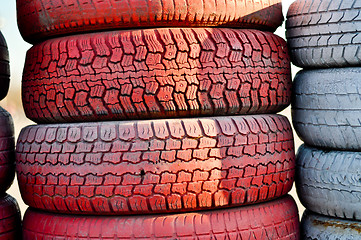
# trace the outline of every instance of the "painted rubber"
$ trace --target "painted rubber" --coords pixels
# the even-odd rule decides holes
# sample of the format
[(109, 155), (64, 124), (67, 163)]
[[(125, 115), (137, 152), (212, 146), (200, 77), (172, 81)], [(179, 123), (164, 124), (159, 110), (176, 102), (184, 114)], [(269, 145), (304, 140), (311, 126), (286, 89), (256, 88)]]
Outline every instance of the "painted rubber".
[(9, 57), (9, 53), (7, 45), (4, 37), (0, 31), (0, 100), (2, 100), (7, 95), (9, 87), (10, 79), (10, 74)]
[(47, 123), (95, 121), (106, 120), (164, 118), (189, 116), (267, 113), (276, 113), (290, 104), (291, 87), (290, 63), (285, 41), (273, 34), (254, 30), (188, 28), (165, 29), (131, 30), (71, 36), (47, 41), (34, 47), (28, 52), (23, 77), (23, 103), (27, 117), (38, 123)]
[(237, 208), (232, 208), (223, 210), (205, 211), (194, 213), (171, 214), (165, 215), (118, 216), (87, 216), (52, 214), (32, 209), (28, 209), (24, 217), (23, 230), (24, 240), (37, 239), (60, 239), (64, 238), (69, 239), (116, 239), (124, 240), (127, 239), (175, 239), (179, 240), (202, 239), (256, 239), (260, 240), (289, 239), (299, 239), (299, 224), (297, 207), (293, 199), (289, 196), (269, 202)]
[(35, 208), (64, 213), (89, 214), (132, 214), (191, 211), (232, 206), (237, 206), (265, 201), (284, 195), (291, 189), (294, 178), (295, 158), (292, 131), (287, 118), (279, 115), (256, 115), (252, 116), (219, 117), (141, 121), (102, 122), (71, 124), (54, 124), (29, 126), (23, 129), (18, 139), (17, 150), (17, 171), (20, 190), (25, 203)]
[(361, 222), (359, 221), (355, 221), (339, 219), (316, 214), (310, 211), (306, 210), (303, 215), (301, 223), (301, 239), (310, 240), (360, 240)]
[(353, 0), (348, 1), (338, 0), (324, 0), (320, 1), (306, 0), (296, 0), (289, 8), (287, 16), (286, 27), (286, 34), (292, 57), (293, 63), (299, 67), (310, 68), (338, 67), (353, 66), (360, 66), (361, 62), (361, 33), (361, 16), (360, 12), (361, 8), (361, 2)]
[(317, 213), (334, 217), (361, 220), (361, 184), (360, 180), (361, 172), (361, 152), (336, 151), (322, 150), (302, 145), (299, 149), (296, 159), (296, 185), (299, 198), (305, 208)]
[(9, 195), (5, 194), (3, 194), (0, 198), (0, 240), (17, 240), (21, 239), (21, 217), (19, 208), (17, 203), (15, 199)]
[(15, 148), (14, 131), (14, 127), (12, 118), (10, 114), (4, 109), (0, 107), (0, 166), (0, 193), (4, 192), (9, 188), (13, 181), (15, 174)]
[(326, 148), (357, 151), (361, 150), (361, 140), (359, 136), (361, 135), (361, 101), (360, 97), (361, 91), (361, 87), (359, 79), (361, 72), (361, 68), (331, 68), (329, 69), (305, 70), (299, 72), (296, 76), (293, 83), (292, 116), (293, 125), (298, 135), (306, 144), (319, 147)]
[(283, 20), (281, 0), (263, 0), (259, 1), (247, 0), (233, 0), (229, 1), (215, 0), (195, 0), (191, 1), (179, 0), (133, 0), (121, 1), (107, 0), (103, 1), (93, 0), (82, 1), (66, 0), (17, 0), (17, 12), (19, 29), (24, 39), (31, 43), (40, 42), (51, 37), (86, 32), (102, 31), (106, 30), (126, 28), (169, 27), (179, 27), (212, 26), (252, 28), (264, 30), (273, 31), (282, 24)]

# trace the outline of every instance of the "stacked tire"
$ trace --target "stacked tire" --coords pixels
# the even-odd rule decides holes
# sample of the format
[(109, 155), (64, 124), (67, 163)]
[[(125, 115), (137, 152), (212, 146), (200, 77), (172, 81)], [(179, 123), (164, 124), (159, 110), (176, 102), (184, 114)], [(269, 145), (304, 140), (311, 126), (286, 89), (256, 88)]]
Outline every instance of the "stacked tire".
[(361, 120), (360, 83), (361, 62), (359, 56), (361, 24), (360, 20), (361, 1), (324, 0), (320, 1), (298, 0), (289, 7), (287, 23), (287, 37), (294, 64), (305, 69), (297, 74), (294, 81), (294, 88), (292, 106), (293, 123), (296, 131), (305, 144), (299, 148), (297, 156), (296, 185), (299, 197), (302, 203), (306, 208), (301, 225), (301, 234), (304, 239), (360, 239), (361, 217), (361, 186), (360, 182), (361, 170), (360, 156), (361, 146)]
[[(15, 175), (15, 150), (14, 127), (13, 121), (11, 115), (4, 109), (0, 106), (0, 240), (16, 240), (21, 238), (21, 219), (19, 207), (15, 199), (6, 193), (6, 192), (11, 185)], [(0, 100), (3, 100), (6, 96), (8, 92), (10, 79), (9, 56), (8, 48), (4, 37), (0, 31)]]
[(287, 195), (294, 181), (295, 159), (292, 129), (286, 117), (275, 114), (289, 105), (291, 92), (290, 61), (285, 41), (272, 33), (283, 21), (280, 1), (272, 0), (252, 2), (224, 1), (90, 1), (18, 0), (18, 23), (23, 38), (34, 45), (27, 53), (22, 83), (23, 103), (26, 116), (39, 124), (23, 128), (18, 139), (16, 154), (16, 169), (23, 201), (30, 206), (24, 217), (23, 234), (25, 239), (216, 239), (299, 239), (297, 207), (293, 199)]

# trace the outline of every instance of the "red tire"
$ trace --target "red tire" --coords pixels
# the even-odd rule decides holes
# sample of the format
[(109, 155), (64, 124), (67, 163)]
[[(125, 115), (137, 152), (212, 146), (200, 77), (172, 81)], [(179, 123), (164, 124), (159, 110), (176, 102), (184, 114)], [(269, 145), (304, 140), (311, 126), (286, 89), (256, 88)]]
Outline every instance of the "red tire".
[(11, 115), (4, 109), (0, 107), (0, 166), (0, 193), (5, 192), (11, 185), (13, 181), (15, 174), (15, 149), (14, 130), (13, 121)]
[(8, 48), (4, 37), (0, 31), (0, 100), (2, 100), (7, 95), (9, 87), (10, 77), (9, 55)]
[(15, 199), (9, 195), (5, 194), (0, 197), (0, 240), (17, 240), (22, 239), (21, 236), (21, 220), (20, 211), (17, 203)]
[(31, 43), (39, 42), (51, 37), (62, 35), (66, 35), (83, 32), (88, 32), (124, 28), (150, 27), (173, 26), (180, 27), (203, 26), (215, 26), (232, 27), (255, 28), (273, 31), (283, 23), (282, 5), (280, 0), (243, 1), (235, 0), (228, 1), (216, 0), (212, 1), (208, 0), (203, 1), (197, 0), (188, 1), (182, 0), (155, 0), (101, 1), (91, 0), (85, 1), (63, 0), (17, 0), (17, 7), (18, 23), (20, 31), (24, 39)]
[(126, 216), (84, 216), (52, 214), (29, 209), (24, 216), (23, 229), (24, 240), (41, 239), (136, 239), (175, 239), (179, 240), (200, 239), (246, 239), (273, 240), (278, 239), (299, 240), (299, 224), (297, 207), (294, 201), (291, 197), (287, 197), (265, 203), (237, 208), (232, 208), (225, 210), (207, 211), (203, 211), (196, 213), (188, 213), (168, 215)]
[(291, 83), (290, 63), (285, 41), (274, 34), (252, 30), (185, 28), (131, 30), (70, 36), (47, 41), (37, 45), (28, 51), (23, 78), (23, 103), (27, 117), (38, 123), (78, 122), (108, 120), (181, 117), (186, 116), (273, 113), (283, 110), (290, 103)]
[(187, 211), (243, 205), (265, 201), (284, 195), (291, 189), (294, 178), (295, 158), (292, 131), (287, 118), (279, 115), (256, 115), (248, 116), (142, 121), (39, 125), (29, 126), (23, 129), (18, 139), (17, 150), (17, 167), (18, 181), (24, 202), (32, 207), (49, 211), (82, 214), (133, 214)]

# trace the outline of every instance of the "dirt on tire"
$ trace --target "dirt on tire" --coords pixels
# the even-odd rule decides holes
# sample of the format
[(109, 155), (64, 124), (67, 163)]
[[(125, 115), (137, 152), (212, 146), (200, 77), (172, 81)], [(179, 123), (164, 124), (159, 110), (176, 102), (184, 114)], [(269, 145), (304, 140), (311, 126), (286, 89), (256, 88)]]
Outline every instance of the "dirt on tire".
[(331, 240), (335, 239), (340, 240), (355, 240), (360, 238), (360, 232), (361, 226), (360, 221), (335, 218), (317, 214), (310, 211), (306, 210), (302, 216), (302, 220), (300, 225), (301, 237), (303, 239)]

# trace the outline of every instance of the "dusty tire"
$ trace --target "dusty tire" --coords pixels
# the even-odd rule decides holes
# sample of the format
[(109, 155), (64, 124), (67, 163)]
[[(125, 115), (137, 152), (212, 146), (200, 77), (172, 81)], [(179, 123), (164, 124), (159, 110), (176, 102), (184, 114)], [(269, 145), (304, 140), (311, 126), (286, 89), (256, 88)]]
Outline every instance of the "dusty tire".
[(6, 195), (3, 194), (0, 198), (0, 240), (16, 240), (21, 239), (21, 220), (20, 211), (17, 203), (15, 199), (9, 195), (5, 194)]
[(9, 53), (7, 45), (4, 37), (0, 31), (0, 100), (2, 100), (7, 95), (9, 87), (10, 77), (9, 55)]
[(38, 123), (53, 122), (75, 122), (109, 120), (163, 118), (188, 116), (248, 114), (257, 113), (276, 113), (290, 104), (291, 88), (290, 63), (285, 41), (273, 34), (254, 30), (187, 28), (131, 30), (71, 36), (47, 41), (35, 46), (28, 51), (23, 78), (23, 104), (27, 117)]
[(287, 30), (286, 34), (291, 53), (293, 63), (300, 67), (308, 68), (313, 67), (317, 68), (332, 67), (355, 66), (360, 66), (361, 62), (361, 39), (360, 35), (361, 29), (361, 5), (359, 1), (328, 0), (319, 1), (305, 0), (296, 0), (290, 7), (288, 11), (286, 25)]
[(282, 5), (280, 0), (245, 1), (226, 1), (216, 0), (212, 1), (208, 0), (204, 1), (196, 0), (191, 1), (175, 0), (156, 0), (158, 1), (144, 0), (114, 1), (99, 1), (93, 0), (80, 2), (71, 0), (17, 0), (17, 12), (19, 29), (24, 39), (31, 43), (39, 42), (51, 37), (63, 35), (68, 35), (83, 32), (89, 32), (125, 28), (133, 28), (160, 27), (164, 26), (173, 27), (212, 26), (254, 28), (273, 31), (283, 23)]
[(310, 240), (360, 240), (360, 233), (361, 225), (360, 221), (356, 221), (346, 220), (319, 215), (306, 210), (303, 215), (301, 223), (301, 239)]
[(39, 125), (29, 126), (23, 129), (18, 139), (17, 150), (17, 167), (18, 181), (24, 202), (34, 208), (66, 213), (89, 214), (133, 214), (188, 211), (241, 205), (265, 201), (284, 195), (291, 189), (294, 178), (295, 160), (292, 131), (287, 118), (279, 115), (255, 115), (253, 116), (219, 117), (192, 119), (180, 119), (141, 121)]
[(94, 239), (173, 239), (181, 240), (190, 239), (257, 239), (261, 240), (288, 239), (299, 239), (299, 224), (297, 207), (294, 201), (291, 197), (287, 196), (270, 202), (237, 208), (232, 208), (224, 210), (207, 211), (203, 211), (195, 213), (189, 213), (165, 215), (131, 216), (82, 216), (54, 214), (28, 209), (24, 217), (23, 230), (24, 240), (36, 239), (41, 236), (41, 239), (52, 239), (57, 237), (71, 239), (75, 238)]
[(13, 181), (15, 173), (15, 149), (14, 130), (13, 121), (11, 115), (4, 109), (0, 107), (0, 193), (4, 192), (9, 188)]
[(361, 150), (361, 140), (359, 136), (361, 135), (361, 100), (359, 96), (361, 91), (360, 78), (361, 68), (332, 68), (330, 69), (304, 70), (299, 72), (296, 76), (293, 83), (292, 108), (292, 119), (294, 127), (298, 135), (306, 144), (319, 147), (346, 150), (352, 150), (357, 151)]
[(360, 180), (361, 170), (361, 152), (331, 151), (327, 151), (305, 146), (301, 146), (297, 153), (296, 162), (296, 184), (298, 195), (302, 204), (308, 209), (319, 214), (342, 218), (361, 220), (361, 204), (360, 200), (361, 194), (361, 184)]

